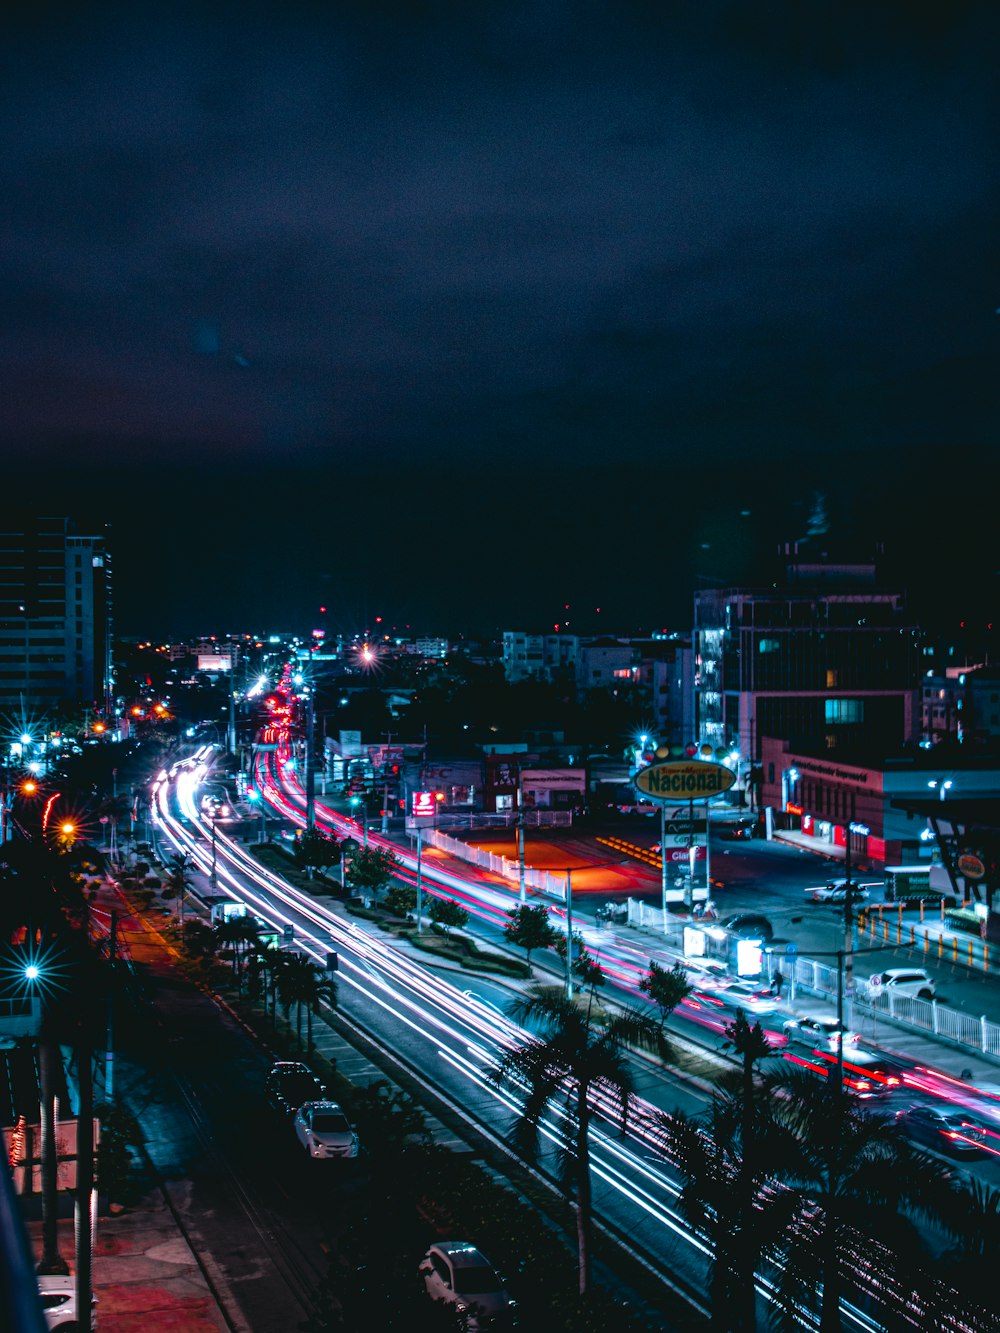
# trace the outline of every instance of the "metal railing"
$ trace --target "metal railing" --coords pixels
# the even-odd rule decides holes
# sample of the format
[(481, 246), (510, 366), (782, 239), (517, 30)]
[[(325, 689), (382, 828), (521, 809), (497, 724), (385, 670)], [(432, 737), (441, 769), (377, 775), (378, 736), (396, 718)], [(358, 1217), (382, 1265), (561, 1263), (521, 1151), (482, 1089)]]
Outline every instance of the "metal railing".
[[(424, 841), (457, 858), (478, 866), (515, 883), (519, 882), (520, 872), (518, 860), (481, 849), (449, 836), (438, 829), (426, 829), (421, 832)], [(549, 896), (565, 901), (566, 895), (565, 875), (525, 867), (525, 885)]]
[[(982, 1016), (970, 1015), (936, 1002), (898, 994), (889, 986), (872, 993), (865, 980), (854, 980), (853, 1001), (855, 1013), (873, 1020), (883, 1019), (900, 1027), (927, 1033), (943, 1041), (1000, 1062), (1000, 1025)], [(792, 999), (798, 989), (825, 999), (835, 999), (837, 990), (837, 969), (806, 958), (791, 958), (780, 953), (766, 954), (769, 973), (779, 966), (784, 970)]]

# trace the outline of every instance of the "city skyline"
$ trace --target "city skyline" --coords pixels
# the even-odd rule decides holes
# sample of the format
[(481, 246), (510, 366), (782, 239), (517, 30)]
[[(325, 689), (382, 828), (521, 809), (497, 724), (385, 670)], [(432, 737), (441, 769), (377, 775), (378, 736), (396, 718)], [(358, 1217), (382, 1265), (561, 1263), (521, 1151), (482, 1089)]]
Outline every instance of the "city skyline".
[(84, 527), (111, 522), (119, 626), (174, 634), (262, 620), (302, 627), (326, 604), (348, 630), (382, 617), (431, 631), (553, 624), (567, 602), (620, 626), (680, 627), (697, 585), (754, 578), (778, 543), (804, 537), (820, 492), (834, 537), (887, 542), (917, 599), (963, 616), (996, 601), (996, 573), (984, 559), (982, 500), (997, 482), (994, 100), (990, 62), (998, 19), (988, 4), (834, 6), (821, 15), (723, 1), (667, 14), (647, 5), (347, 5), (332, 16), (294, 5), (281, 12), (125, 9), (20, 19), (6, 43), (0, 159), (10, 205), (4, 226), (1, 429), (9, 500), (24, 512), (75, 513)]

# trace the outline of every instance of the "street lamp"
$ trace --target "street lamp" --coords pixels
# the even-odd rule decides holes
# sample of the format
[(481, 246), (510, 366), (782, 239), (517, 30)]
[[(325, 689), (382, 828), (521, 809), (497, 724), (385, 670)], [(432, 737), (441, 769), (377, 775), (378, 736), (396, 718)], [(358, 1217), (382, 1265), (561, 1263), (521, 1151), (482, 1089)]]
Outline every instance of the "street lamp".
[[(355, 811), (360, 805), (360, 810), (363, 822), (363, 845), (366, 850), (368, 846), (368, 815), (366, 803), (359, 796), (355, 795), (350, 798), (351, 807)], [(356, 817), (354, 822), (357, 823)]]
[(266, 818), (264, 804), (260, 793), (255, 789), (247, 789), (247, 799), (256, 806), (259, 802), (260, 828), (259, 842), (262, 843), (266, 842)]

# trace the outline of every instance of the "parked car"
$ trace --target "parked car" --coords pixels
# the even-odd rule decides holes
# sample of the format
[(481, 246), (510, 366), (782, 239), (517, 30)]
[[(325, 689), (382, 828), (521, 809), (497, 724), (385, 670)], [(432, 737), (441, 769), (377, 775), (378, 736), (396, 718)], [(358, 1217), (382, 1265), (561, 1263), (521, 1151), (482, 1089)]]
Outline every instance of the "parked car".
[(860, 1035), (846, 1029), (836, 1018), (801, 1016), (795, 1019), (787, 1020), (783, 1025), (783, 1030), (790, 1044), (807, 1046), (812, 1050), (837, 1052), (842, 1040), (845, 1048), (857, 1044), (860, 1040)]
[(299, 1108), (294, 1121), (295, 1135), (313, 1159), (355, 1159), (359, 1152), (359, 1137), (338, 1103), (324, 1100), (308, 1102)]
[[(811, 901), (831, 905), (844, 905), (847, 895), (847, 885), (845, 880), (832, 881), (829, 885), (807, 889), (806, 892)], [(852, 902), (862, 902), (870, 896), (868, 887), (854, 883), (851, 892)]]
[(985, 1153), (986, 1129), (970, 1118), (967, 1113), (959, 1109), (943, 1106), (939, 1108), (921, 1104), (915, 1104), (905, 1110), (897, 1111), (896, 1124), (908, 1138), (941, 1153), (956, 1157), (976, 1157)]
[(763, 941), (770, 941), (774, 934), (773, 928), (769, 920), (762, 915), (747, 913), (739, 913), (726, 918), (720, 923), (723, 927), (739, 938), (748, 939), (759, 939)]
[(440, 1241), (430, 1247), (420, 1265), (420, 1272), (424, 1279), (425, 1288), (433, 1300), (445, 1302), (466, 1315), (468, 1329), (475, 1333), (488, 1327), (501, 1327), (512, 1322), (516, 1303), (507, 1290), (503, 1278), (476, 1247), (465, 1241)]
[(935, 982), (923, 968), (891, 968), (881, 973), (873, 974), (868, 981), (868, 990), (870, 998), (876, 998), (880, 993), (891, 991), (894, 995), (930, 1000), (934, 998), (936, 991)]
[(749, 840), (756, 837), (762, 836), (762, 826), (756, 822), (750, 822), (733, 825), (723, 826), (718, 835), (722, 841), (736, 841)]
[[(77, 1316), (76, 1276), (41, 1275), (37, 1277), (40, 1298), (48, 1330), (62, 1330), (66, 1333), (85, 1328)], [(96, 1330), (96, 1297), (91, 1296), (91, 1318), (88, 1327)]]
[(306, 1102), (322, 1099), (327, 1091), (307, 1065), (301, 1062), (279, 1061), (274, 1064), (265, 1079), (265, 1095), (269, 1105), (279, 1113), (292, 1115)]

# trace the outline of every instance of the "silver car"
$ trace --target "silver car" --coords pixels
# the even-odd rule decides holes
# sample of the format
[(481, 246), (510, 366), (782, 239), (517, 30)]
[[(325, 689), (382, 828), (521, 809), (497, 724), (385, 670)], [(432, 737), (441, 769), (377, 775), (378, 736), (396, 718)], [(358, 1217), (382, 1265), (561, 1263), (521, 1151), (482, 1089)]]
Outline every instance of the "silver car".
[(431, 1245), (419, 1267), (428, 1295), (436, 1301), (447, 1303), (466, 1317), (466, 1327), (473, 1333), (489, 1328), (510, 1326), (517, 1303), (507, 1291), (503, 1279), (477, 1248), (466, 1241), (442, 1241)]
[(856, 1044), (861, 1040), (859, 1034), (847, 1030), (835, 1018), (802, 1016), (798, 1018), (786, 1021), (783, 1025), (783, 1030), (790, 1044), (806, 1046), (812, 1050), (837, 1053), (842, 1039), (846, 1048)]
[(338, 1103), (330, 1101), (306, 1102), (298, 1111), (294, 1120), (295, 1135), (313, 1159), (355, 1159), (359, 1152), (359, 1137)]

